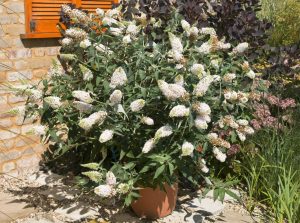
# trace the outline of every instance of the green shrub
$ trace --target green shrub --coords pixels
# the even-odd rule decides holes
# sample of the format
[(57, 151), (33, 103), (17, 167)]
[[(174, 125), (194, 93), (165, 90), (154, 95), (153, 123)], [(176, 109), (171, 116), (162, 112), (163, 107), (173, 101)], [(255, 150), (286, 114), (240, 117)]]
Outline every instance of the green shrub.
[[(215, 30), (209, 27), (200, 29), (184, 20), (175, 11), (162, 29), (165, 37), (156, 43), (145, 34), (145, 29), (149, 23), (160, 26), (160, 22), (155, 18), (147, 20), (142, 12), (128, 21), (123, 18), (119, 8), (106, 11), (97, 8), (96, 14), (88, 16), (82, 11), (63, 5), (62, 10), (69, 18), (73, 26), (65, 30), (60, 57), (62, 67), (58, 64), (51, 69), (48, 78), (42, 81), (42, 86), (16, 86), (11, 88), (19, 94), (29, 97), (26, 106), (12, 111), (21, 115), (27, 114), (40, 115), (42, 124), (33, 128), (30, 133), (42, 136), (49, 145), (54, 157), (73, 154), (78, 166), (83, 163), (83, 167), (91, 170), (82, 173), (91, 179), (92, 186), (97, 186), (95, 192), (102, 197), (111, 197), (117, 193), (128, 195), (124, 202), (129, 205), (132, 198), (137, 197), (133, 187), (139, 185), (155, 187), (164, 183), (173, 184), (179, 174), (195, 184), (215, 171), (218, 166), (227, 166), (227, 150), (249, 137), (254, 131), (249, 122), (252, 116), (250, 108), (251, 102), (258, 99), (263, 90), (260, 86), (262, 81), (251, 68), (243, 56), (248, 48), (248, 43), (241, 43), (234, 47), (217, 37)], [(150, 36), (158, 35), (153, 31)]]
[(296, 44), (300, 42), (300, 2), (297, 0), (279, 0), (281, 1), (275, 0), (262, 0), (262, 9), (261, 16), (268, 19), (273, 25), (273, 28), (270, 33), (270, 43), (277, 46), (282, 45), (289, 45)]

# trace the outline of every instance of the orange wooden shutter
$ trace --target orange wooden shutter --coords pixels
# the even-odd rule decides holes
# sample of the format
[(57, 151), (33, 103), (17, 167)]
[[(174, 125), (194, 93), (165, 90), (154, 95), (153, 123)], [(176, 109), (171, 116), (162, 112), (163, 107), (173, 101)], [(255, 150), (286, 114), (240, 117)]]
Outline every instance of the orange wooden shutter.
[(71, 3), (76, 5), (76, 7), (81, 7), (86, 10), (90, 12), (94, 12), (98, 8), (109, 9), (113, 6), (111, 5), (119, 2), (116, 0), (81, 0), (25, 0), (25, 18), (26, 34), (21, 35), (22, 38), (53, 38), (61, 36), (56, 27), (57, 23), (59, 22), (61, 6), (63, 4), (67, 4)]

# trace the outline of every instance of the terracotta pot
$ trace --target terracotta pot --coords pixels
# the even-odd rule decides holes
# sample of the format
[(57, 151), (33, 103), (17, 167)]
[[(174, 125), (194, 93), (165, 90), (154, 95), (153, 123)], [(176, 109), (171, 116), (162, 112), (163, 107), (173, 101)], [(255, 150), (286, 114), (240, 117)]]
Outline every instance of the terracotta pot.
[(175, 208), (176, 204), (178, 189), (178, 185), (177, 183), (172, 186), (170, 186), (167, 184), (164, 185), (165, 191), (161, 190), (158, 186), (155, 190), (149, 187), (140, 189), (139, 193), (140, 197), (135, 201), (131, 205), (132, 208), (136, 215), (140, 217), (145, 217), (151, 219), (156, 219), (164, 217), (172, 213)]

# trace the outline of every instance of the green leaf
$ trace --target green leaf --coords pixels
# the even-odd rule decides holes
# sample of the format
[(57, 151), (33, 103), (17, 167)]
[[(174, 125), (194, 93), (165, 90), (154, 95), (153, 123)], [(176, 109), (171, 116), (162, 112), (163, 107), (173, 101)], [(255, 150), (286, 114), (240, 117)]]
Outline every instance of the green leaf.
[(215, 202), (218, 198), (219, 196), (220, 189), (214, 189), (213, 192), (213, 198)]
[(222, 188), (220, 190), (219, 196), (219, 200), (223, 203), (225, 196), (225, 190), (226, 189)]
[(174, 165), (172, 163), (168, 163), (169, 170), (171, 177), (173, 175), (174, 171)]
[(100, 83), (102, 79), (101, 77), (97, 76), (96, 81), (96, 85), (97, 87)]
[(127, 153), (123, 150), (121, 150), (120, 155), (119, 161), (120, 160), (121, 161), (124, 157), (126, 154)]
[(165, 165), (163, 165), (159, 167), (156, 171), (154, 177), (154, 179), (158, 178), (163, 172), (165, 168)]
[(231, 197), (237, 200), (237, 201), (241, 201), (241, 199), (238, 195), (231, 191), (232, 190), (227, 189), (226, 191), (225, 189), (225, 193), (229, 195)]
[(128, 170), (134, 168), (136, 164), (134, 163), (128, 163), (124, 165), (123, 168), (123, 169)]
[(150, 167), (148, 166), (144, 166), (140, 172), (138, 173), (142, 174), (140, 173), (144, 173), (148, 171), (149, 171)]
[(131, 195), (129, 195), (125, 197), (125, 204), (126, 206), (130, 206), (132, 202), (132, 200), (133, 200)]

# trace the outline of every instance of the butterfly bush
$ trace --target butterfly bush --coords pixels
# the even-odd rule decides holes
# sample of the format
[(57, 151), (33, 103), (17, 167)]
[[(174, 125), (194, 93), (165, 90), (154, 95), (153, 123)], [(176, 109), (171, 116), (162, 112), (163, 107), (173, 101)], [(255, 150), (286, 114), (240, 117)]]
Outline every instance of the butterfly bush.
[(258, 102), (263, 91), (252, 84), (261, 82), (243, 55), (249, 46), (246, 42), (233, 47), (223, 39), (218, 38), (214, 29), (209, 27), (200, 29), (184, 20), (175, 12), (164, 30), (168, 35), (168, 39), (163, 39), (159, 42), (155, 42), (145, 32), (148, 21), (159, 26), (159, 22), (154, 17), (148, 20), (142, 19), (143, 15), (137, 16), (130, 20), (124, 20), (119, 8), (106, 11), (97, 9), (95, 14), (88, 16), (82, 12), (65, 5), (61, 8), (70, 18), (74, 26), (66, 30), (61, 41), (62, 47), (59, 57), (60, 61), (51, 68), (48, 78), (42, 81), (42, 88), (30, 87), (19, 88), (17, 92), (32, 99), (26, 109), (39, 112), (44, 126), (33, 129), (40, 135), (48, 135), (52, 150), (58, 155), (73, 151), (84, 156), (85, 167), (92, 170), (82, 173), (96, 183), (95, 193), (104, 198), (126, 194), (134, 197), (133, 191), (136, 185), (156, 185), (166, 182), (170, 184), (175, 181), (178, 175), (182, 175), (197, 183), (203, 177), (207, 177), (217, 165), (228, 165), (227, 153), (254, 133), (250, 120), (257, 120), (251, 114), (250, 105)]

